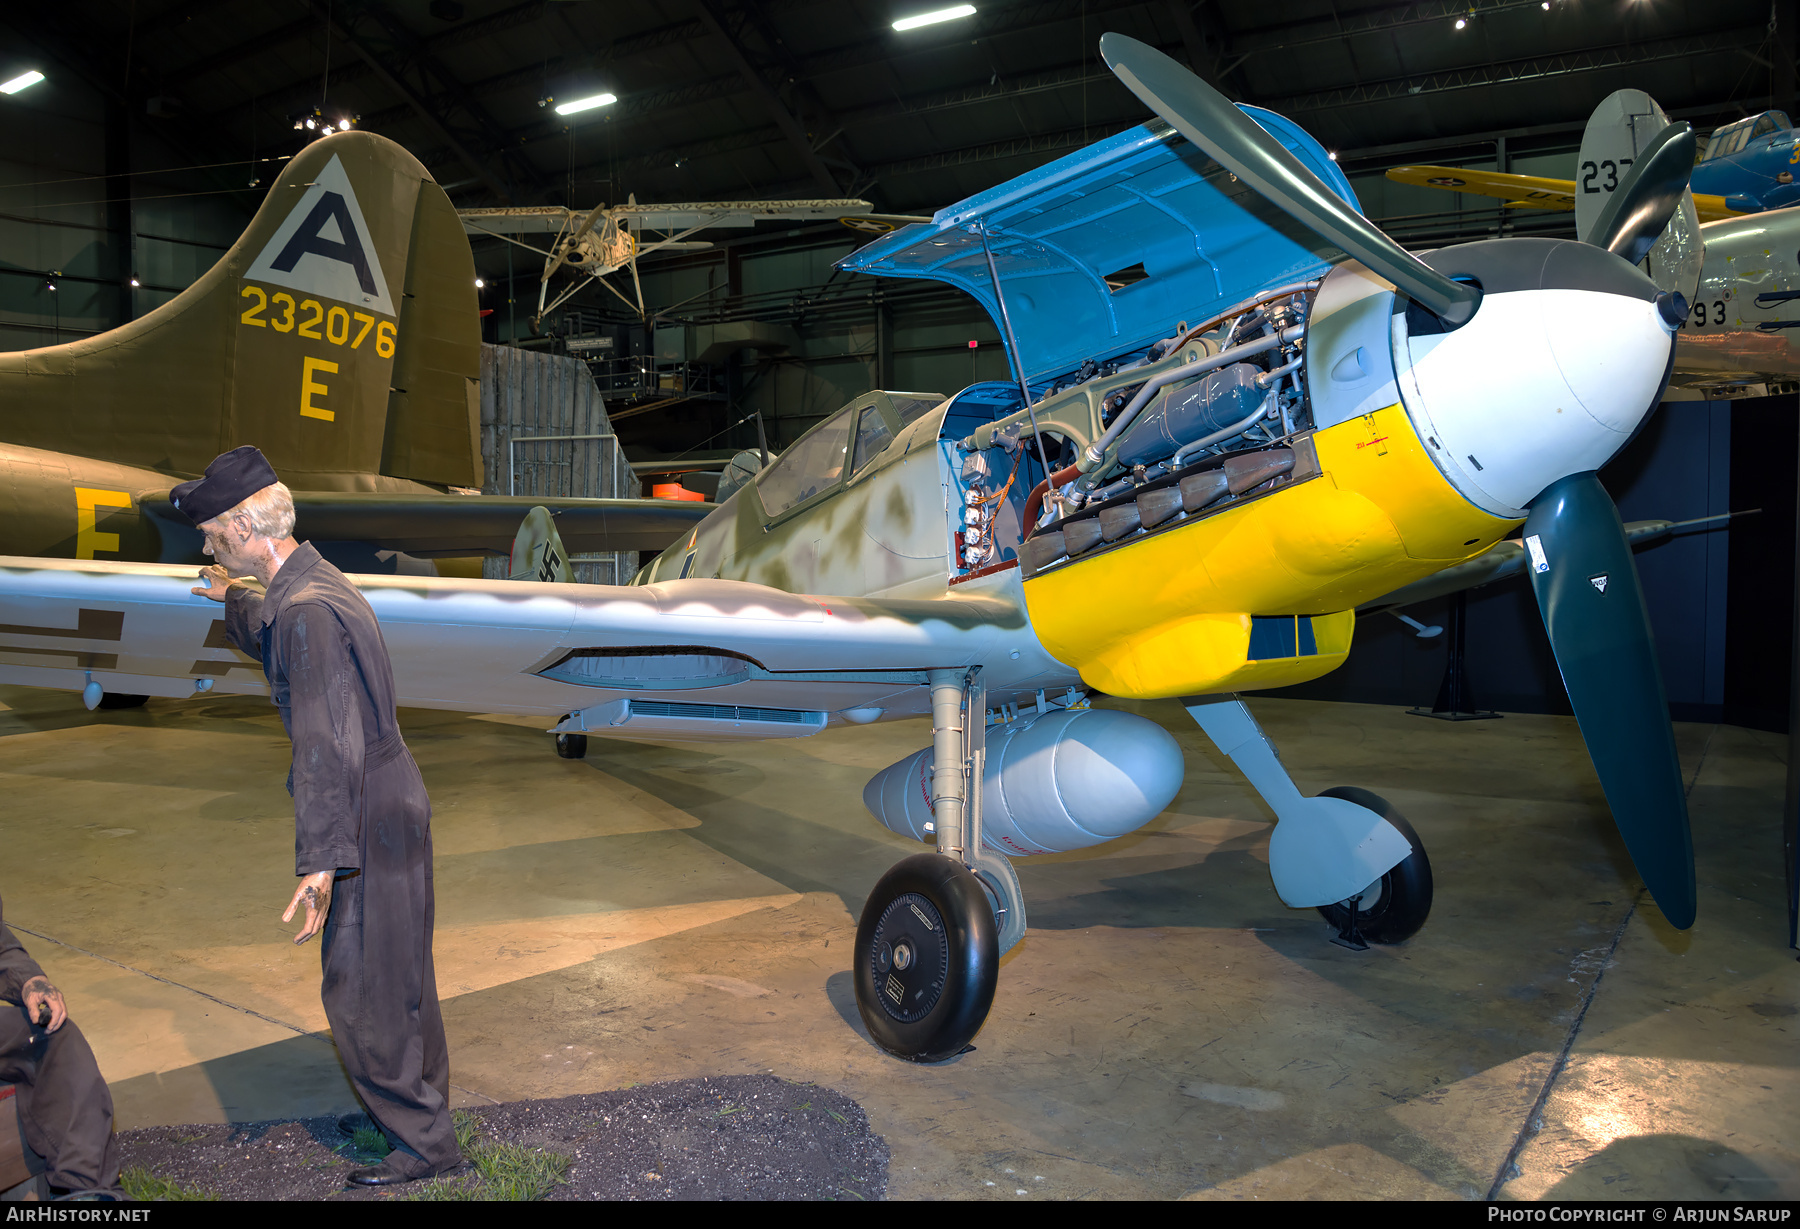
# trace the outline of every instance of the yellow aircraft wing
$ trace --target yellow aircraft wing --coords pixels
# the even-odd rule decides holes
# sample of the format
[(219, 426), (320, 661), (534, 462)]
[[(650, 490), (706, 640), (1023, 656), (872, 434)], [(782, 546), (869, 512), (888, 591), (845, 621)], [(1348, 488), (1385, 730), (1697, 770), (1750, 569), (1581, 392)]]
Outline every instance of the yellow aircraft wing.
[[(1390, 168), (1386, 173), (1388, 178), (1397, 182), (1501, 199), (1510, 208), (1531, 208), (1569, 211), (1574, 209), (1575, 181), (1448, 167), (1426, 165)], [(1742, 215), (1727, 207), (1724, 196), (1695, 194), (1694, 200), (1701, 222), (1708, 222)]]

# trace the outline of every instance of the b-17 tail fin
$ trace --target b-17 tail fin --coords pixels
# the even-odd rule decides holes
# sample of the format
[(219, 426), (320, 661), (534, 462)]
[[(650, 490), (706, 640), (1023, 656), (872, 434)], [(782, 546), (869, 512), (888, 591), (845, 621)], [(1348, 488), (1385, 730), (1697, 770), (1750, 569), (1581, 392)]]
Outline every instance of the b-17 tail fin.
[(80, 439), (83, 453), (99, 460), (177, 475), (198, 475), (217, 453), (248, 442), (261, 448), (290, 487), (299, 490), (417, 490), (404, 480), (435, 485), (481, 486), (478, 415), (479, 327), (471, 252), (453, 206), (420, 162), (386, 138), (353, 130), (318, 140), (290, 159), (247, 229), (216, 265), (176, 298), (118, 329), (66, 344), (0, 356), (0, 442), (57, 451)]

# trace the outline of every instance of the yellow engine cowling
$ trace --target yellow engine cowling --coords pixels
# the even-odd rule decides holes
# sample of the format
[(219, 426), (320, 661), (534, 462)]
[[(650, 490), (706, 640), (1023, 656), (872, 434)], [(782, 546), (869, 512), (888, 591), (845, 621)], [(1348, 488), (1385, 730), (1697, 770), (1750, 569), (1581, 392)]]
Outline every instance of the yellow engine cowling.
[(1145, 698), (1278, 687), (1319, 677), (1342, 663), (1350, 650), (1357, 604), (1487, 550), (1521, 522), (1497, 518), (1477, 508), (1448, 484), (1427, 454), (1402, 407), (1395, 405), (1312, 434), (1319, 474), (1273, 492), (1139, 536), (1024, 581), (1024, 593), (1034, 629), (1047, 650), (1077, 668), (1088, 684), (1110, 695)]

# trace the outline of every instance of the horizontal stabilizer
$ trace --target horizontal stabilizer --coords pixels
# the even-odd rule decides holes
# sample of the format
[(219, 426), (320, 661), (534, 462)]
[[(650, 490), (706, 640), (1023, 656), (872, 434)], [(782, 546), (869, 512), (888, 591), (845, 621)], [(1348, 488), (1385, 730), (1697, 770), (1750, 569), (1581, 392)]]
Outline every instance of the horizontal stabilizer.
[[(690, 530), (716, 506), (710, 503), (631, 499), (550, 499), (534, 497), (295, 492), (296, 536), (303, 540), (364, 542), (379, 550), (394, 550), (425, 558), (479, 554), (510, 555), (521, 523), (534, 506), (546, 507), (567, 550), (573, 553), (661, 551)], [(157, 519), (186, 524), (163, 494), (144, 498), (142, 508)]]

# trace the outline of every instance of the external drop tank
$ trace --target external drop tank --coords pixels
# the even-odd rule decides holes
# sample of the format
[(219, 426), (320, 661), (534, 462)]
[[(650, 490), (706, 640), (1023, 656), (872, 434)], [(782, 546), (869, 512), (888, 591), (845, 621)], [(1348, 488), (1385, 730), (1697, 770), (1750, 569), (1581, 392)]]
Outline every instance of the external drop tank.
[[(1082, 708), (1028, 714), (1015, 722), (994, 726), (988, 731), (982, 832), (987, 847), (1010, 856), (1060, 852), (1093, 846), (1132, 832), (1159, 814), (1172, 801), (1183, 781), (1184, 759), (1176, 740), (1155, 722), (1128, 712)], [(862, 801), (877, 820), (892, 831), (928, 842), (935, 842), (931, 796), (932, 748), (925, 748), (878, 773), (865, 787)]]

